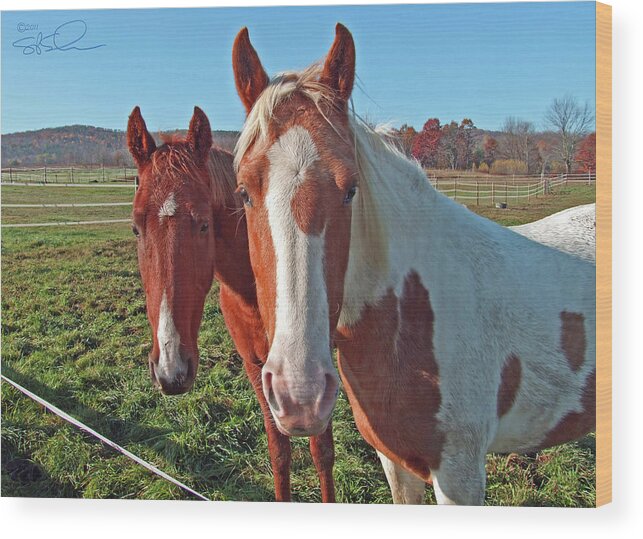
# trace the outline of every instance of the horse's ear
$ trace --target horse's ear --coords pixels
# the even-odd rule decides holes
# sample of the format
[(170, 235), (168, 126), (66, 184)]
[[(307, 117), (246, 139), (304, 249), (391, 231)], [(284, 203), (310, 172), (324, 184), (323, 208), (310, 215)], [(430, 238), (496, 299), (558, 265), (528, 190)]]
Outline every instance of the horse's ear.
[(204, 164), (207, 160), (212, 143), (212, 134), (210, 124), (208, 118), (200, 108), (195, 106), (193, 116), (191, 120), (188, 132), (185, 140), (192, 150), (196, 163), (200, 166)]
[(355, 74), (355, 48), (352, 36), (348, 29), (340, 23), (337, 23), (335, 40), (327, 56), (320, 79), (320, 82), (335, 90), (337, 97), (346, 103), (350, 97), (353, 86)]
[(264, 69), (261, 63), (257, 53), (250, 41), (247, 28), (244, 27), (237, 35), (233, 44), (232, 59), (236, 88), (240, 98), (245, 108), (248, 114), (259, 96), (269, 84), (269, 78)]
[(133, 110), (129, 117), (127, 132), (127, 140), (128, 148), (134, 160), (138, 167), (142, 167), (149, 159), (152, 154), (156, 149), (156, 145), (153, 138), (148, 131), (144, 120), (137, 105)]

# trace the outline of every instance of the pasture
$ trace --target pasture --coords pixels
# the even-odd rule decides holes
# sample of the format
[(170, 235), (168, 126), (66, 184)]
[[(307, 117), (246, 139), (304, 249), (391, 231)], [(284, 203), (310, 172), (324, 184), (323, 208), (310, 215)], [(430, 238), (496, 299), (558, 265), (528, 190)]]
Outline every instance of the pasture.
[[(224, 325), (218, 305), (216, 283), (206, 303), (199, 343), (201, 354), (199, 371), (193, 391), (181, 397), (165, 397), (151, 387), (147, 366), (150, 334), (137, 267), (135, 241), (127, 224), (2, 230), (2, 372), (131, 451), (214, 500), (270, 501), (274, 495), (266, 441), (260, 409)], [(4, 382), (2, 386), (2, 496), (162, 499), (190, 499), (191, 496), (47, 412)], [(529, 455), (490, 455), (487, 460), (488, 479), (486, 505), (593, 506), (595, 502), (595, 437), (591, 435), (579, 441)], [(363, 441), (354, 424), (346, 397), (342, 392), (334, 414), (335, 474), (338, 501), (356, 503), (391, 503), (390, 492), (375, 451)], [(471, 209), (506, 225), (523, 224), (569, 207), (595, 201), (595, 185), (560, 186), (554, 194), (510, 203), (508, 210), (469, 205)], [(46, 188), (2, 186), (2, 203), (116, 202), (131, 200), (132, 192), (123, 188)], [(98, 208), (2, 208), (2, 224), (128, 217), (131, 208), (119, 206)], [(292, 485), (294, 501), (315, 502), (320, 500), (318, 482), (305, 439), (294, 439)], [(434, 503), (432, 489), (427, 487), (426, 502)]]

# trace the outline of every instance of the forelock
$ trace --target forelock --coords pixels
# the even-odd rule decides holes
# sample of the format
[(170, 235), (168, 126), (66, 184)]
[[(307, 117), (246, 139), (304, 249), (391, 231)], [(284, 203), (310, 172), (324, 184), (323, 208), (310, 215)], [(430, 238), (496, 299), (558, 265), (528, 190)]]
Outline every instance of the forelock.
[(335, 92), (329, 87), (319, 82), (319, 78), (322, 70), (321, 64), (315, 64), (300, 72), (286, 72), (279, 74), (273, 78), (257, 100), (247, 118), (240, 136), (235, 148), (235, 157), (234, 162), (235, 170), (238, 171), (241, 160), (254, 143), (264, 141), (268, 135), (269, 124), (278, 105), (294, 94), (297, 93), (309, 99), (322, 115), (326, 118), (321, 109), (322, 103), (331, 104), (335, 101)]

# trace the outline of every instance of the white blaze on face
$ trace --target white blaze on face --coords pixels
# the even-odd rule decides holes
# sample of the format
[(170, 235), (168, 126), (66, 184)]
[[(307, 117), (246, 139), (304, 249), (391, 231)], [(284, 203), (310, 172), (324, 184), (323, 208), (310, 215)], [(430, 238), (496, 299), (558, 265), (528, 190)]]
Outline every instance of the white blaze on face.
[(158, 213), (159, 219), (162, 219), (164, 217), (169, 217), (174, 216), (175, 212), (176, 212), (177, 206), (174, 194), (172, 192), (160, 207)]
[(328, 303), (324, 275), (324, 233), (317, 235), (307, 235), (299, 227), (292, 212), (291, 204), (298, 187), (305, 181), (307, 169), (320, 158), (309, 132), (298, 126), (290, 129), (275, 142), (267, 154), (270, 162), (268, 191), (265, 200), (276, 259), (276, 306), (275, 333), (268, 360), (272, 360), (273, 368), (280, 368), (291, 382), (291, 389), (297, 398), (297, 380), (301, 382), (301, 390), (305, 389), (306, 379), (311, 379), (324, 370), (333, 369), (330, 353)]
[(171, 310), (168, 305), (166, 292), (164, 290), (159, 313), (159, 321), (157, 331), (157, 338), (160, 351), (159, 361), (155, 371), (157, 375), (169, 381), (172, 381), (185, 376), (187, 372), (187, 364), (181, 359), (180, 352), (180, 336), (175, 326)]

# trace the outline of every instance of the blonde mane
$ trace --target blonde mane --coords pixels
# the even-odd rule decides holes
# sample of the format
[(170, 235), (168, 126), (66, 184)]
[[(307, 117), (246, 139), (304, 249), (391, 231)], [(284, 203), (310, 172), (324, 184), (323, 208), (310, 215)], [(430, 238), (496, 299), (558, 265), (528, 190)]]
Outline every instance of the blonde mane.
[[(236, 206), (235, 198), (236, 180), (233, 163), (233, 155), (229, 152), (213, 145), (209, 152), (209, 157), (206, 166), (210, 183), (210, 189), (215, 206), (220, 207), (232, 208)], [(186, 176), (192, 176), (195, 172), (195, 166), (191, 152), (183, 139), (175, 135), (170, 136), (162, 136), (163, 146), (153, 153), (151, 160), (153, 174), (168, 176), (178, 181)]]

